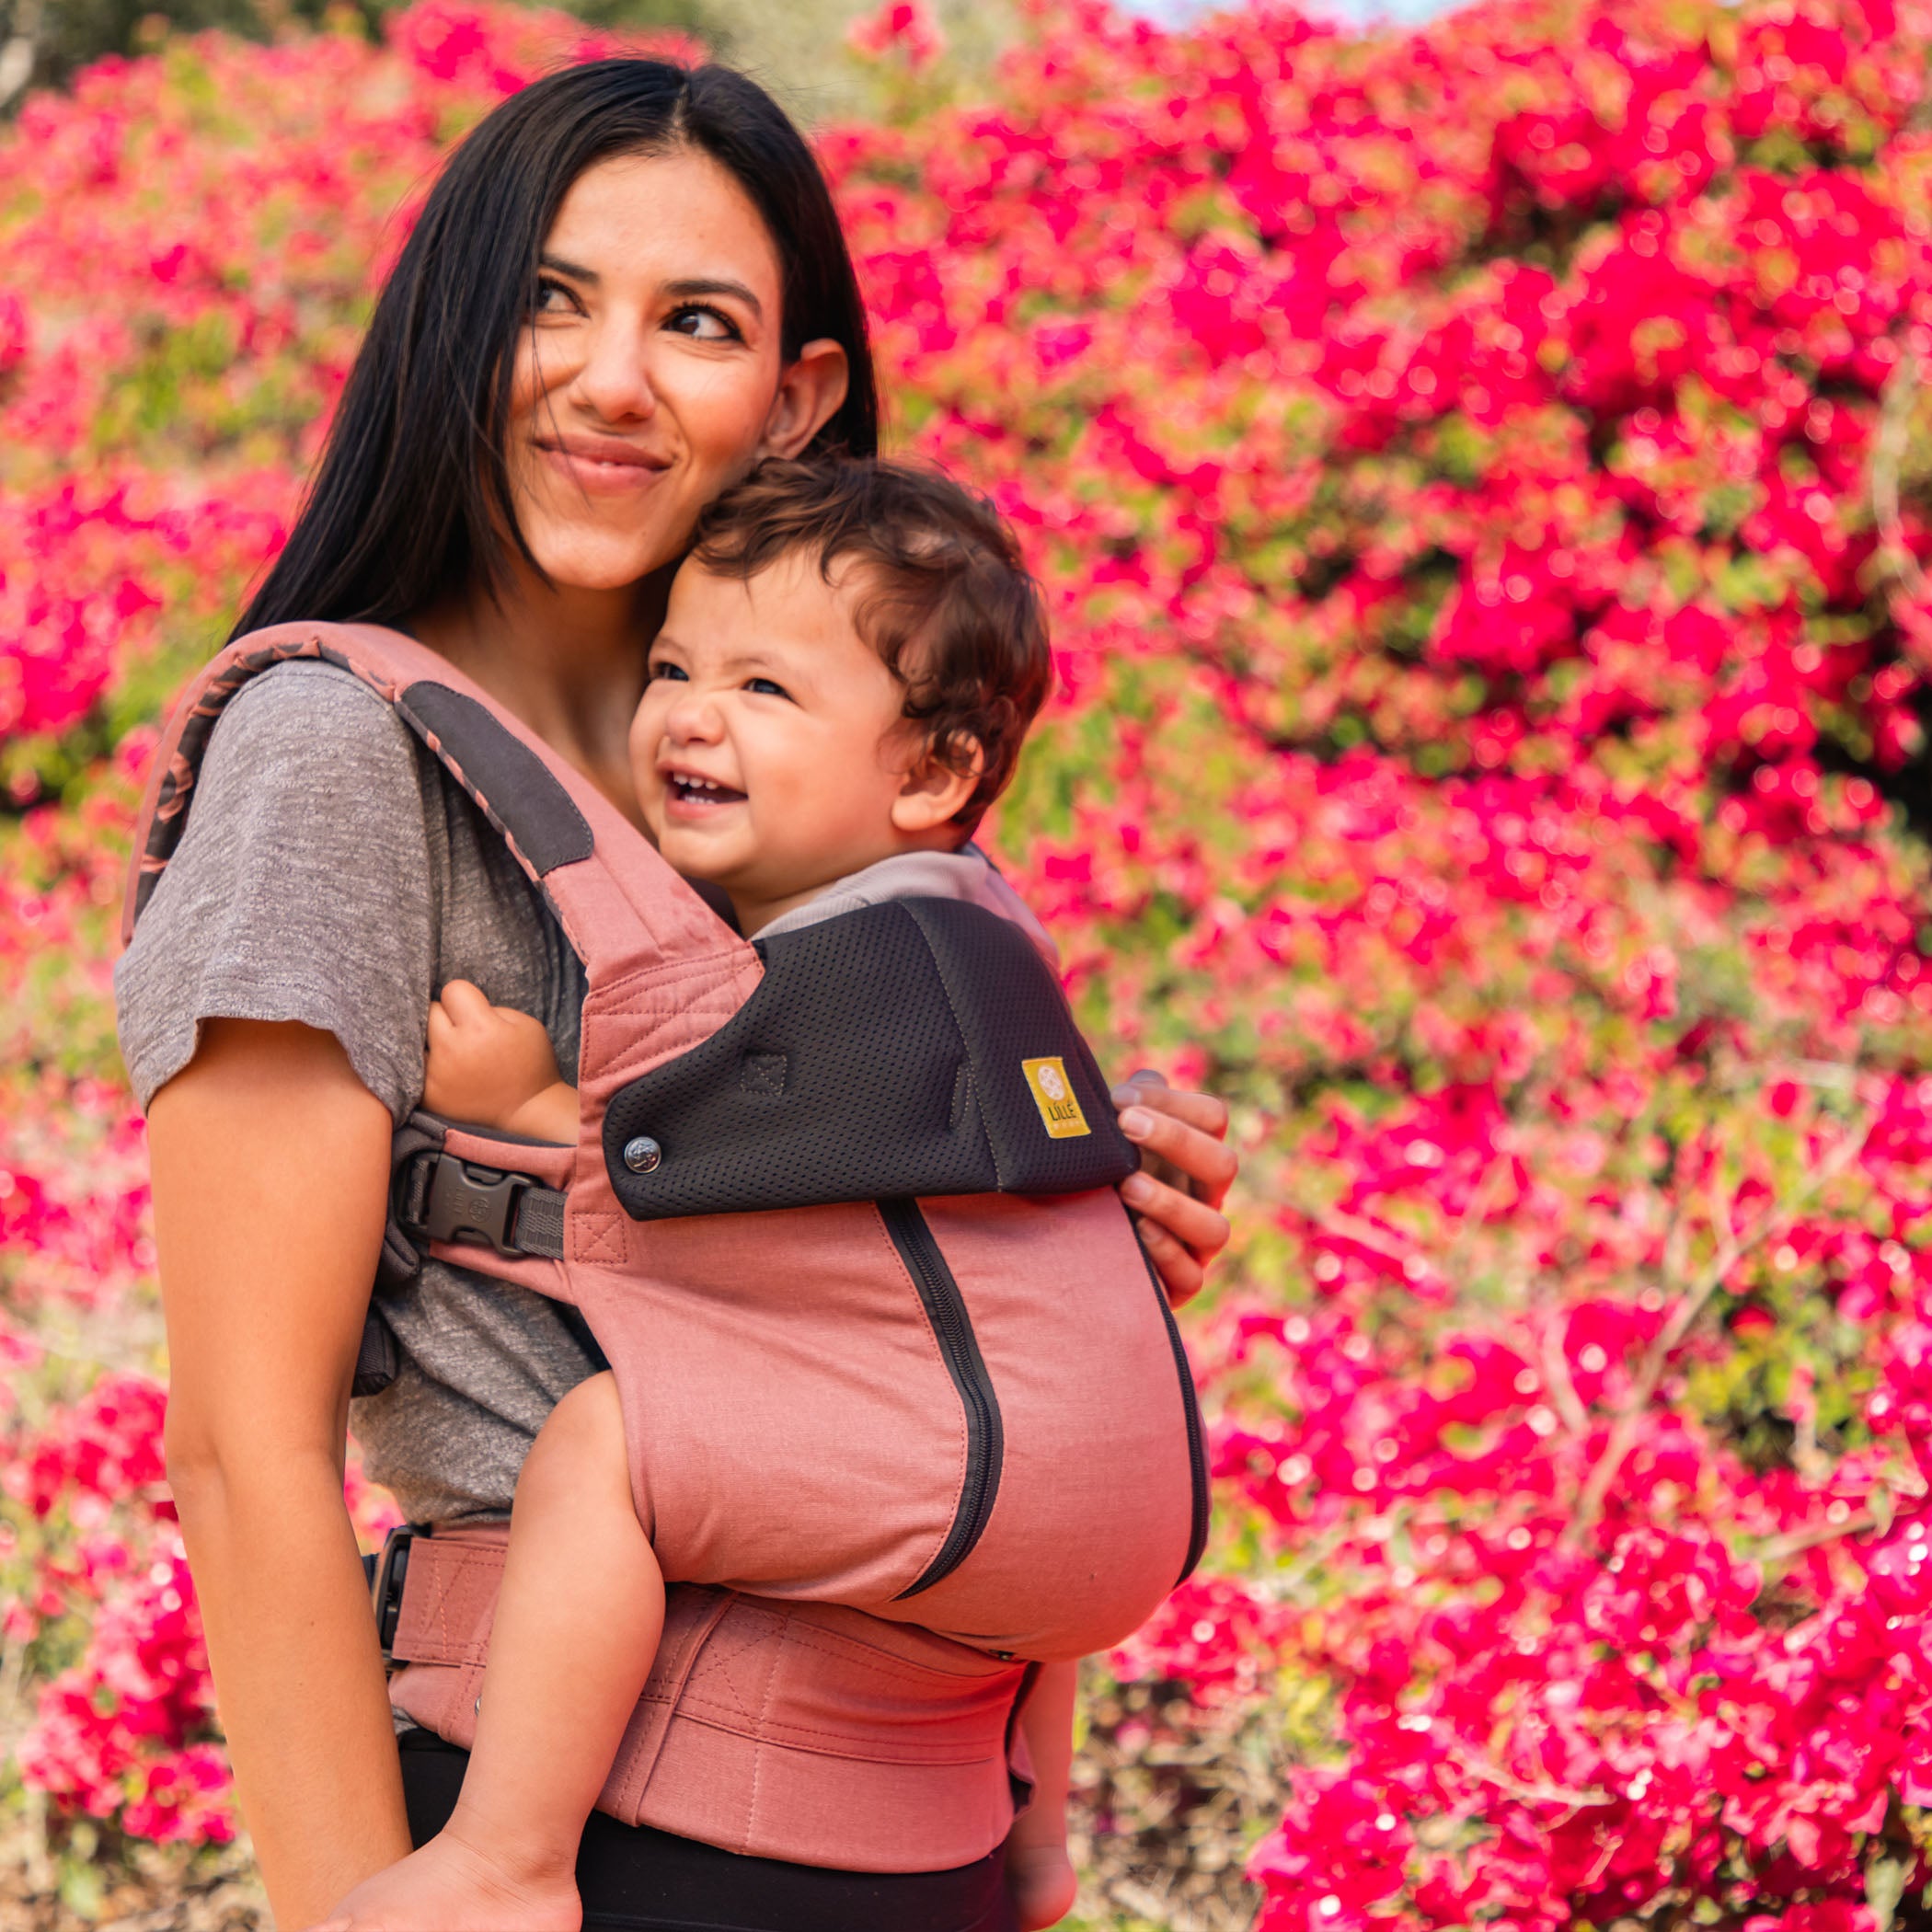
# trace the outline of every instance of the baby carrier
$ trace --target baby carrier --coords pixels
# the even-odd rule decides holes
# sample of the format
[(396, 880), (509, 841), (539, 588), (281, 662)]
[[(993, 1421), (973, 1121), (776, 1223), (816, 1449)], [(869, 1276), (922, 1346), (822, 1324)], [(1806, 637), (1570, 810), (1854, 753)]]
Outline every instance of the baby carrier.
[[(130, 934), (182, 833), (201, 754), (225, 704), (249, 678), (288, 659), (322, 660), (351, 672), (391, 705), (475, 802), (549, 903), (586, 970), (577, 1144), (535, 1144), (418, 1113), (397, 1133), (392, 1219), (357, 1386), (365, 1393), (385, 1378), (382, 1301), (431, 1252), (574, 1305), (617, 1376), (638, 1511), (668, 1578), (774, 1599), (847, 1605), (1004, 1660), (1074, 1656), (1123, 1638), (1197, 1562), (1206, 1528), (1206, 1467), (1190, 1374), (1166, 1299), (1112, 1188), (1136, 1163), (1058, 986), (1021, 931), (981, 907), (939, 898), (891, 901), (757, 943), (736, 937), (594, 788), (427, 648), (373, 626), (291, 625), (247, 637), (222, 652), (182, 698), (163, 739), (140, 829), (125, 922)], [(464, 1596), (462, 1663), (479, 1665), (494, 1576), (469, 1576), (457, 1536), (408, 1550), (413, 1569), (436, 1569), (443, 1612)], [(397, 1653), (409, 1655), (405, 1626), (436, 1621), (420, 1585), (401, 1601)], [(443, 1696), (426, 1722), (464, 1742), (467, 1719)], [(800, 1857), (784, 1828), (734, 1846)], [(674, 1613), (659, 1668), (676, 1670), (681, 1629)]]

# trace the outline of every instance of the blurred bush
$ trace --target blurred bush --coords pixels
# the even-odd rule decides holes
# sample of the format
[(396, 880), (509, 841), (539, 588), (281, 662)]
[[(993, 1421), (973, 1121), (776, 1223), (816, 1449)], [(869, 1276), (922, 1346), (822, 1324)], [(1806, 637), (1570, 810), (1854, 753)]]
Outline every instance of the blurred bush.
[[(631, 31), (687, 34), (718, 59), (744, 67), (775, 91), (807, 125), (873, 107), (878, 95), (868, 72), (846, 54), (846, 31), (862, 8), (853, 0), (573, 0), (568, 10), (591, 26)], [(155, 46), (166, 34), (217, 29), (259, 41), (320, 25), (331, 12), (358, 14), (372, 31), (396, 0), (0, 0), (0, 112), (15, 109), (29, 85), (63, 85), (76, 70), (107, 56), (134, 54)], [(1017, 27), (1010, 0), (939, 0), (934, 14), (949, 44), (954, 72), (983, 74)]]

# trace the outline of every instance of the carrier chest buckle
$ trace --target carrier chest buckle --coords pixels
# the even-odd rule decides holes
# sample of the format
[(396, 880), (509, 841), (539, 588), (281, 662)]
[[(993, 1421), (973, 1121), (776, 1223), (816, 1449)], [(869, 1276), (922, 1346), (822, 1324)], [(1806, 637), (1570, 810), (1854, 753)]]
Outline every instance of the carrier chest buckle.
[(420, 1228), (433, 1242), (451, 1243), (466, 1238), (486, 1242), (500, 1254), (512, 1258), (523, 1252), (512, 1243), (519, 1198), (529, 1183), (527, 1177), (475, 1166), (444, 1153), (433, 1159), (427, 1198), (422, 1210)]

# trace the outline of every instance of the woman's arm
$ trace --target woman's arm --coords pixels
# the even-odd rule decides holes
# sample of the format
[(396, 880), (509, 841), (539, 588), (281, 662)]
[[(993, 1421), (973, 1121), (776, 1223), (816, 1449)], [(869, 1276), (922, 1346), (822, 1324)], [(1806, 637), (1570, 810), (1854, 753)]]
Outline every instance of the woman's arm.
[(1121, 1184), (1121, 1193), (1134, 1213), (1142, 1238), (1175, 1307), (1183, 1305), (1203, 1286), (1208, 1267), (1229, 1239), (1230, 1225), (1220, 1210), (1239, 1166), (1237, 1156), (1225, 1144), (1229, 1117), (1225, 1104), (1214, 1096), (1170, 1088), (1158, 1073), (1142, 1070), (1111, 1091), (1123, 1131), (1142, 1150), (1143, 1170)]
[(168, 1471), (197, 1591), (240, 1801), (278, 1924), (293, 1932), (317, 1920), (348, 1889), (409, 1851), (398, 1764), (371, 1607), (341, 1491), (348, 1397), (385, 1220), (391, 1132), (388, 1111), (358, 1080), (335, 1037), (299, 1024), (210, 1020), (192, 1061), (155, 1096), (149, 1111), (154, 1201), (172, 1378), (166, 1435)]

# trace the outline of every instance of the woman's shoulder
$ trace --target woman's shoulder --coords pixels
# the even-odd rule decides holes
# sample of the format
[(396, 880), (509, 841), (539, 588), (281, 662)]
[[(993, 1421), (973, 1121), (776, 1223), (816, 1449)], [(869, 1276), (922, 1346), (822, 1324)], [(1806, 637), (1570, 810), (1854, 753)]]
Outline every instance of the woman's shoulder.
[(305, 766), (325, 757), (367, 756), (414, 766), (413, 736), (386, 699), (354, 673), (337, 665), (315, 660), (296, 660), (276, 664), (253, 675), (228, 701), (210, 738), (206, 758), (227, 760), (246, 755), (260, 775), (270, 776), (269, 767), (288, 761)]
[(122, 1052), (143, 1103), (193, 1055), (199, 1022), (213, 1017), (295, 1020), (338, 1035), (362, 1081), (401, 1118), (420, 1092), (422, 1030), (434, 958), (436, 907), (425, 806), (412, 736), (384, 698), (347, 671), (303, 661), (265, 670), (236, 692), (216, 723), (202, 758), (179, 841), (115, 971)]

